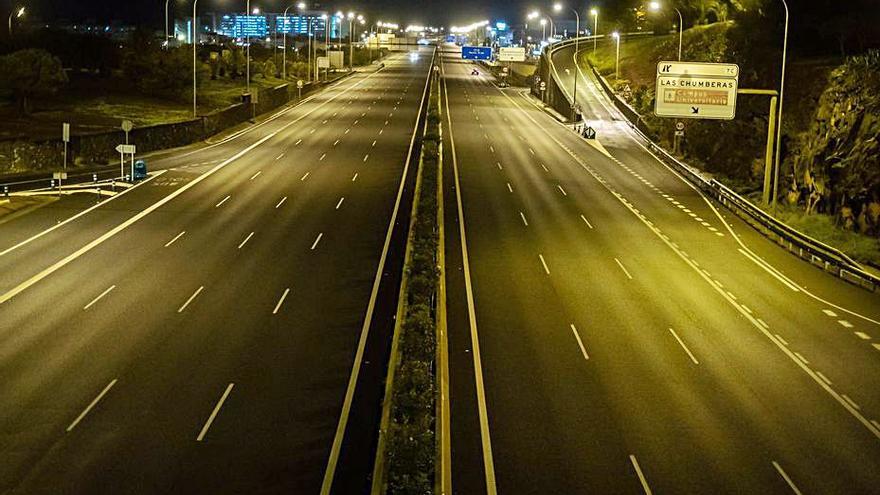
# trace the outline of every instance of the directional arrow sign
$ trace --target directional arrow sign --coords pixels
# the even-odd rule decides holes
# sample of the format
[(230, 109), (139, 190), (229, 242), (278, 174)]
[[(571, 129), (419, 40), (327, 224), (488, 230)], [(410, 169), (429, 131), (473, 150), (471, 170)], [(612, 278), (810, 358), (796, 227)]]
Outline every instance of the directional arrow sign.
[(736, 64), (721, 64), (678, 62), (660, 62), (657, 66), (657, 73), (655, 107), (655, 115), (662, 117), (692, 118), (701, 119), (721, 119), (732, 120), (735, 116), (739, 69)]
[(129, 154), (135, 154), (136, 152), (136, 146), (134, 145), (129, 145), (121, 144), (116, 147), (116, 151), (120, 153)]

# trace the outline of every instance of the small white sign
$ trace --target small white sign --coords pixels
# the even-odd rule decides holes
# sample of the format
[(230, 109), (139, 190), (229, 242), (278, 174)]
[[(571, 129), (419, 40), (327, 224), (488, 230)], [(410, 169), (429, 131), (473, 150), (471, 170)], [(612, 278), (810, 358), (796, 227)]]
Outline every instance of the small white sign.
[(298, 89), (302, 89), (304, 87), (304, 83), (303, 80), (297, 80), (297, 81), (296, 85)]
[(116, 147), (116, 151), (120, 153), (127, 154), (135, 154), (136, 152), (136, 145), (131, 145), (121, 144)]
[(133, 128), (133, 122), (129, 120), (123, 120), (121, 126), (123, 131), (127, 133), (128, 132), (130, 132)]
[(657, 66), (655, 113), (658, 117), (668, 117), (702, 119), (719, 119), (730, 120), (735, 117), (739, 70), (737, 64), (725, 64), (678, 62), (660, 62)]
[(70, 142), (70, 124), (68, 123), (63, 123), (62, 126), (62, 136), (63, 142), (67, 143)]
[(67, 178), (67, 173), (65, 172), (53, 172), (53, 179), (60, 180), (66, 180)]
[(330, 61), (329, 57), (323, 56), (319, 57), (317, 57), (317, 68), (320, 69), (329, 69), (330, 67)]
[(521, 62), (525, 61), (526, 57), (526, 51), (524, 47), (500, 47), (499, 50), (497, 60), (505, 62)]

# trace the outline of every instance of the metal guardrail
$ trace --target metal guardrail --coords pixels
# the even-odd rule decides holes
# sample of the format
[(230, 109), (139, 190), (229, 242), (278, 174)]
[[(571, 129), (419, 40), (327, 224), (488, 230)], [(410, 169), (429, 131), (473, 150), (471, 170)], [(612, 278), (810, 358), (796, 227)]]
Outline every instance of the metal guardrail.
[[(855, 261), (844, 253), (793, 228), (769, 214), (756, 205), (716, 180), (706, 178), (694, 168), (682, 162), (652, 140), (638, 127), (638, 122), (632, 122), (633, 116), (621, 110), (620, 106), (631, 109), (620, 97), (613, 92), (607, 82), (593, 67), (594, 75), (620, 112), (626, 117), (630, 127), (657, 157), (674, 169), (691, 183), (712, 197), (764, 235), (800, 258), (825, 271), (853, 284), (874, 292), (880, 290), (880, 278), (866, 271)], [(551, 66), (553, 65), (552, 57), (547, 56), (554, 51), (573, 44), (574, 39), (548, 46), (544, 54)], [(582, 41), (593, 37), (580, 37)]]

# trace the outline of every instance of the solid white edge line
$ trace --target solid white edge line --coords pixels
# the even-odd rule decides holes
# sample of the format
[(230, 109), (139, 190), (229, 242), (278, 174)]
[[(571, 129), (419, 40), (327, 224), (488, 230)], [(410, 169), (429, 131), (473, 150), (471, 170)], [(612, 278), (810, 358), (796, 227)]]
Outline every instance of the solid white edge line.
[(205, 286), (200, 286), (186, 301), (178, 310), (177, 313), (182, 313), (195, 298), (203, 291), (204, 287)]
[(234, 387), (234, 383), (229, 383), (229, 384), (220, 398), (196, 439), (196, 441), (201, 442), (203, 440), (225, 401)]
[(315, 249), (322, 238), (323, 237), (323, 233), (319, 233), (315, 240), (311, 246), (310, 250), (315, 250)]
[(523, 212), (520, 211), (519, 214), (525, 226), (527, 226), (529, 225), (527, 220), (523, 213)]
[(543, 268), (547, 275), (550, 275), (550, 271), (548, 266), (542, 254), (539, 254), (539, 258), (543, 267)]
[(772, 270), (761, 261), (760, 261), (754, 256), (749, 252), (739, 247), (738, 251), (744, 256), (772, 276), (782, 283), (790, 289), (795, 292), (800, 292), (799, 288), (782, 276), (776, 272), (777, 271)]
[(65, 432), (69, 432), (73, 430), (109, 391), (115, 384), (119, 379), (112, 379), (109, 383), (75, 419), (67, 428)]
[(674, 330), (674, 329), (670, 327), (669, 330), (681, 346), (686, 352), (694, 364), (700, 365), (698, 361), (690, 350)]
[(646, 495), (652, 495), (652, 492), (643, 473), (637, 460), (635, 456), (631, 454), (629, 458), (634, 469), (638, 477), (644, 491)]
[(138, 183), (134, 186), (126, 189), (108, 199), (80, 212), (73, 216), (61, 222), (10, 247), (0, 252), (1, 257), (34, 241), (56, 230), (101, 207), (146, 183), (167, 172), (167, 169), (158, 171), (145, 180)]
[(570, 327), (573, 332), (576, 339), (579, 347), (585, 360), (589, 360), (589, 357), (581, 338), (577, 329), (574, 324), (570, 324)]
[(261, 175), (262, 171), (259, 171), (253, 175), (249, 180), (252, 181), (260, 175)]
[(285, 196), (276, 204), (275, 208), (278, 209), (286, 201), (288, 197), (286, 196)]
[(228, 195), (224, 198), (221, 201), (215, 205), (215, 208), (218, 208), (226, 202), (226, 201), (230, 199), (231, 195)]
[(185, 231), (181, 231), (180, 233), (163, 246), (167, 248), (173, 244), (187, 232)]
[(335, 210), (339, 210), (345, 199), (345, 197), (341, 197), (336, 205)]
[(277, 314), (279, 311), (290, 291), (290, 289), (286, 288), (276, 305), (272, 313), (273, 314)]
[(802, 493), (794, 483), (789, 476), (783, 469), (776, 461), (772, 461), (772, 464), (777, 471), (783, 479), (791, 489), (796, 495), (802, 495)]
[[(360, 336), (342, 408), (330, 452), (322, 483), (320, 495), (329, 495), (331, 490), (340, 453), (344, 434), (348, 423), (355, 388), (358, 378), (377, 296), (389, 248), (405, 185), (405, 179), (407, 175), (418, 128), (418, 116), (417, 114), (409, 150), (404, 166), (393, 211), (386, 234), (385, 241), (375, 276), (372, 290)], [(430, 70), (425, 77), (425, 87), (420, 106), (424, 105), (424, 101), (427, 96), (430, 79)]]
[[(459, 175), (448, 96), (448, 87), (444, 76), (440, 80), (443, 87), (452, 156), (460, 235), (462, 250), (462, 259), (466, 293), (468, 304), (468, 314), (475, 374), (475, 383), (483, 456), (487, 495), (497, 495), (497, 490), (486, 400), (477, 327), (472, 283), (470, 276), (469, 259), (467, 251), (467, 241)], [(441, 54), (441, 73), (445, 73)]]
[(116, 288), (116, 285), (111, 285), (109, 288), (104, 291), (90, 302), (82, 308), (84, 309), (82, 310), (87, 310), (91, 307), (110, 292)]

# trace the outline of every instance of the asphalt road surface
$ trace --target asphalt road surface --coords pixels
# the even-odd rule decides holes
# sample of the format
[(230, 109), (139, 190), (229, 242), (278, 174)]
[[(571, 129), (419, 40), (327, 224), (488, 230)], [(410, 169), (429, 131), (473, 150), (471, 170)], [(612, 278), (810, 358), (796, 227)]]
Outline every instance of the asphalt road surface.
[[(645, 150), (591, 79), (582, 74), (578, 88), (586, 119), (598, 129), (598, 142), (589, 143), (545, 113), (522, 89), (498, 89), (484, 70), (475, 77), (454, 46), (444, 46), (444, 145), (451, 392), (453, 492), (459, 494), (694, 493), (863, 494), (880, 492), (880, 298), (830, 276), (783, 251), (695, 190)], [(573, 48), (554, 56), (562, 83), (574, 83)]]
[[(0, 226), (0, 493), (320, 493), (334, 444), (338, 455), (351, 461), (337, 465), (334, 491), (351, 494), (350, 486), (366, 486), (365, 466), (370, 466), (371, 445), (348, 445), (347, 431), (366, 431), (367, 443), (376, 430), (379, 402), (357, 397), (362, 385), (349, 387), (353, 367), (382, 367), (381, 342), (364, 351), (362, 362), (355, 361), (373, 321), (367, 316), (381, 305), (382, 291), (394, 293), (392, 219), (406, 222), (405, 202), (413, 173), (404, 174), (432, 53), (392, 54), (384, 69), (353, 75), (310, 100), (224, 142), (179, 153), (162, 160), (169, 170), (77, 217), (52, 211), (53, 205)], [(372, 317), (389, 327), (390, 316), (377, 310)], [(347, 423), (339, 423), (346, 402), (353, 404)], [(70, 220), (52, 223), (54, 213)]]

